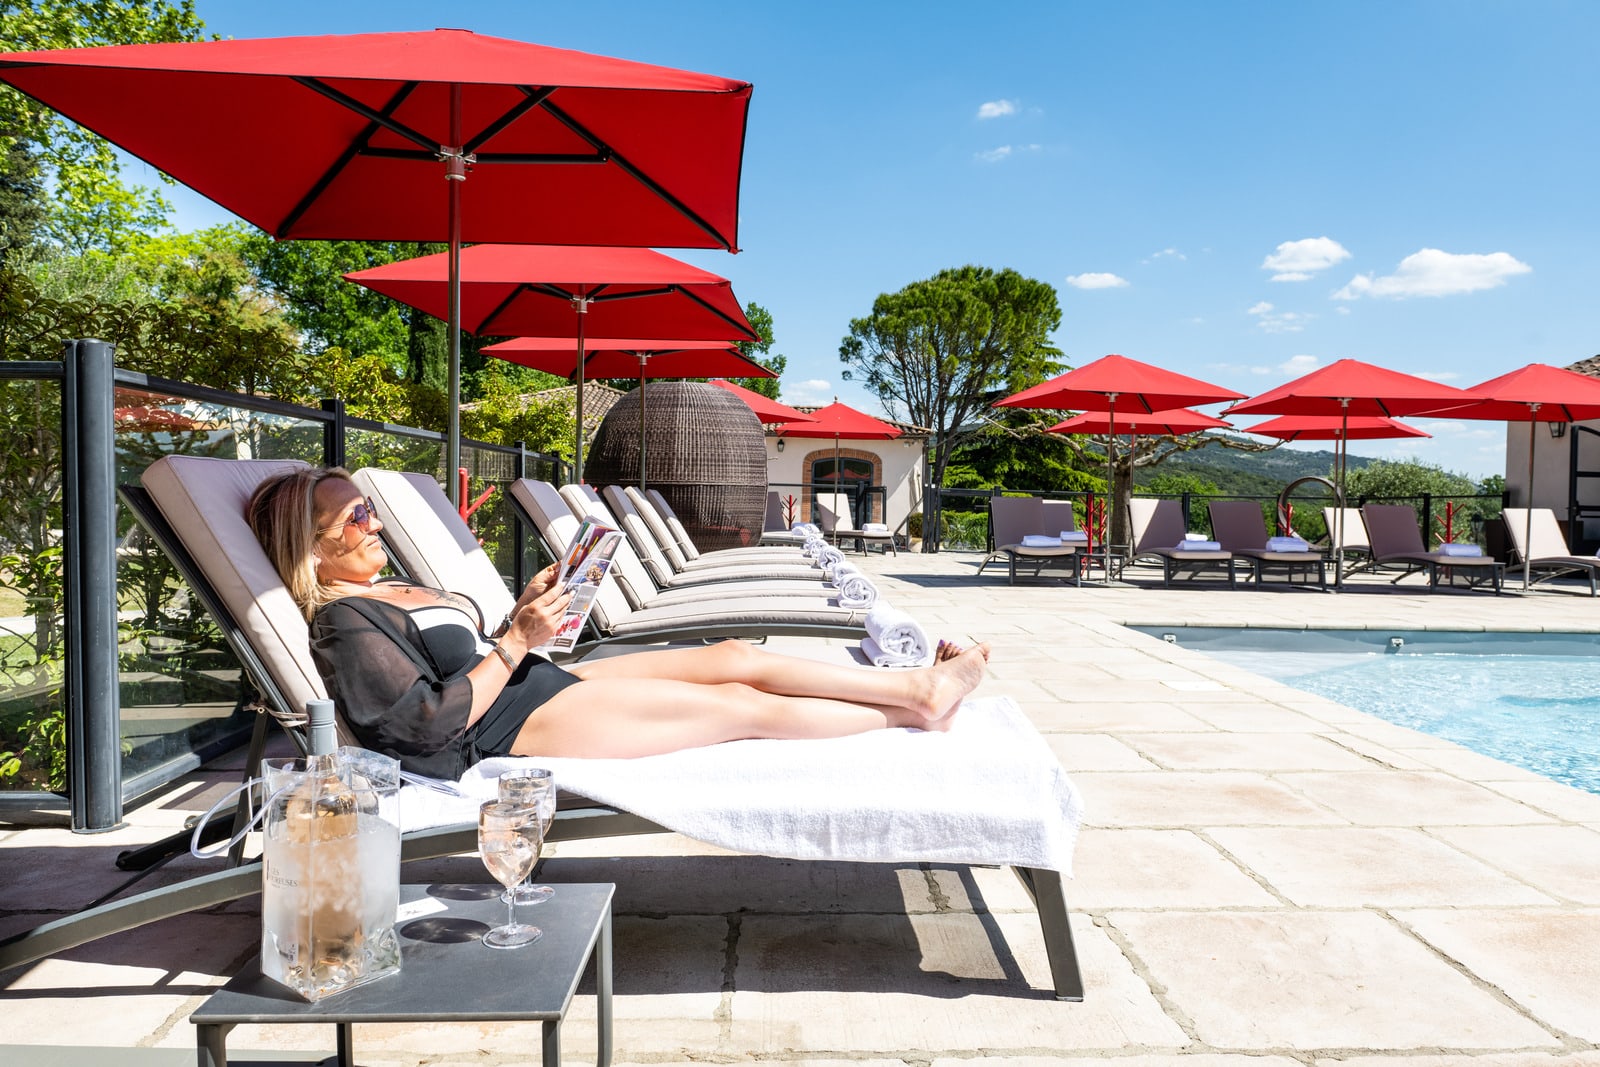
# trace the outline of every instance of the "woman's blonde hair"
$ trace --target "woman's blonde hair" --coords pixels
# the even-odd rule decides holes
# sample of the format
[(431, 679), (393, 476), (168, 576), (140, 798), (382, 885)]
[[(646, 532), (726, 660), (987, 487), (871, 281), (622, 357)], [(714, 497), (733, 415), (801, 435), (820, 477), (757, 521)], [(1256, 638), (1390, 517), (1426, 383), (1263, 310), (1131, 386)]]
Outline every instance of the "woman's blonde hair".
[(330, 478), (350, 480), (350, 474), (342, 468), (299, 468), (268, 478), (257, 487), (247, 504), (246, 517), (250, 527), (308, 622), (320, 607), (338, 597), (317, 575), (315, 546), (320, 533), (315, 513), (314, 494), (318, 485)]

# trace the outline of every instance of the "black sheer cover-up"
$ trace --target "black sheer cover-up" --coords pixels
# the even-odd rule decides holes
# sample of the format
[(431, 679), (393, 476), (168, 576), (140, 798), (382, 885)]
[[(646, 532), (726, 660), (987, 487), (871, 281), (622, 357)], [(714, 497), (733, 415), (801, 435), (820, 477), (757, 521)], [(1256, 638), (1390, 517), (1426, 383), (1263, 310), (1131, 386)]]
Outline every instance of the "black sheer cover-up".
[(547, 660), (532, 654), (519, 663), (503, 692), (477, 722), (467, 727), (473, 693), (467, 673), (484, 658), (478, 650), (483, 634), (460, 608), (460, 625), (419, 627), (406, 610), (376, 598), (349, 597), (324, 605), (311, 620), (312, 656), (333, 700), (362, 746), (398, 759), (406, 770), (436, 778), (457, 779), (469, 766), (488, 756), (507, 754), (525, 720), (546, 701), (579, 679)]

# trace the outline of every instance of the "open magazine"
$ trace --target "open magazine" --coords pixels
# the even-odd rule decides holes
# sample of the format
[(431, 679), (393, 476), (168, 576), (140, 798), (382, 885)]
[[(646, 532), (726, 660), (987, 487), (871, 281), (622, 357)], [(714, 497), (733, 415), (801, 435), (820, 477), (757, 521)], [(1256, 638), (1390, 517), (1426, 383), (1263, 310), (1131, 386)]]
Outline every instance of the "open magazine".
[(580, 639), (585, 624), (623, 536), (621, 532), (590, 517), (582, 521), (558, 572), (557, 584), (573, 594), (562, 620), (552, 638), (536, 650), (545, 654), (571, 651)]

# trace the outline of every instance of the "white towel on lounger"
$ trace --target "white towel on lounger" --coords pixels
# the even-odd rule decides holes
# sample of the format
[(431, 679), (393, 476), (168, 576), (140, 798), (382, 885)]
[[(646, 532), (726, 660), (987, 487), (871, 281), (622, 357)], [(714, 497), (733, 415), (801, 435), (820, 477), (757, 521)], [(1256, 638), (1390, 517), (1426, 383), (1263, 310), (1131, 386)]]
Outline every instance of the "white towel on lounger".
[(534, 765), (551, 769), (558, 788), (637, 815), (702, 842), (743, 853), (795, 859), (1012, 865), (1069, 872), (1083, 803), (1056, 756), (1010, 698), (992, 697), (965, 701), (945, 733), (900, 728), (820, 740), (742, 740), (635, 759), (491, 758), (468, 770), (459, 782), (462, 799), (411, 785), (401, 791), (402, 826), (407, 830), (475, 822), (478, 802), (493, 797), (500, 772)]
[(1062, 543), (1071, 545), (1082, 544), (1087, 544), (1088, 536), (1086, 531), (1074, 530), (1064, 530), (1059, 533), (1059, 538)]
[(1303, 538), (1288, 536), (1276, 536), (1268, 538), (1266, 548), (1273, 552), (1304, 552), (1309, 551), (1309, 544)]
[(839, 606), (856, 609), (870, 609), (879, 599), (879, 592), (876, 586), (869, 578), (853, 565), (842, 560), (833, 569), (831, 579), (838, 592), (836, 599)]
[(1473, 543), (1443, 543), (1438, 546), (1439, 553), (1447, 556), (1470, 557), (1483, 556), (1482, 547)]
[(1175, 548), (1186, 551), (1219, 551), (1221, 547), (1220, 543), (1213, 540), (1186, 539)]
[(1062, 538), (1039, 534), (1025, 534), (1020, 544), (1024, 547), (1062, 547)]
[(909, 614), (894, 608), (886, 602), (880, 600), (869, 611), (863, 623), (868, 634), (883, 654), (893, 657), (898, 665), (925, 665), (932, 662), (934, 648), (923, 628)]

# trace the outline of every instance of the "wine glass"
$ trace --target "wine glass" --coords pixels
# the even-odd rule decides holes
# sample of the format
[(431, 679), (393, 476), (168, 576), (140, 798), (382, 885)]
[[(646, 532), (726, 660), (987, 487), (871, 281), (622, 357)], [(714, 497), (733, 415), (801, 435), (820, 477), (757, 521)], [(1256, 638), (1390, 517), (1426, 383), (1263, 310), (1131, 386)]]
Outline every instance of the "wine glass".
[[(554, 816), (556, 804), (556, 791), (552, 774), (549, 770), (540, 768), (511, 770), (498, 777), (499, 799), (518, 805), (538, 808), (541, 825), (541, 840), (548, 832)], [(535, 885), (527, 879), (507, 892), (515, 895), (517, 904), (542, 904), (554, 894), (553, 886)], [(533, 876), (530, 870), (528, 879)]]
[[(537, 808), (511, 804), (496, 800), (485, 802), (480, 806), (478, 832), (480, 854), (487, 869), (508, 890), (530, 873), (537, 860), (542, 843), (542, 825)], [(483, 943), (493, 948), (515, 948), (537, 941), (543, 934), (537, 927), (515, 922), (515, 897), (507, 893), (507, 924), (487, 931), (482, 938)]]

